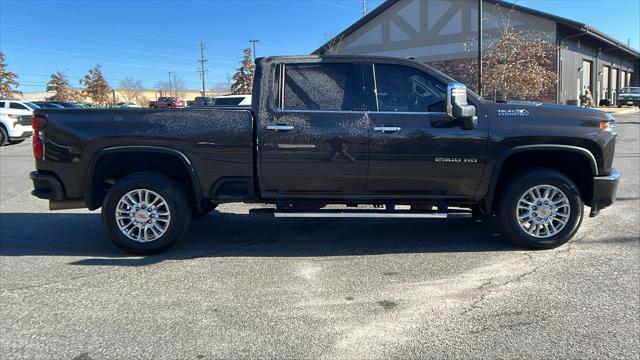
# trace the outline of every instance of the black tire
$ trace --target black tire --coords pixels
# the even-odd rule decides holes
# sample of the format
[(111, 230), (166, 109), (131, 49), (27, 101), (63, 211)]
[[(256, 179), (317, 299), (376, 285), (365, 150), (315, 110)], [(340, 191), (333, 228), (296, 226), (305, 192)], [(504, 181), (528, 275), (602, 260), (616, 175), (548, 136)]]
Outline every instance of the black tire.
[(208, 201), (207, 201), (202, 211), (199, 211), (195, 208), (196, 207), (192, 208), (192, 216), (193, 218), (197, 218), (204, 217), (215, 209), (217, 208), (218, 204)]
[[(497, 217), (508, 238), (521, 247), (532, 249), (549, 249), (558, 247), (568, 242), (578, 230), (584, 215), (584, 205), (579, 190), (572, 180), (560, 172), (549, 169), (537, 168), (525, 172), (513, 178), (507, 185), (497, 205)], [(517, 217), (517, 206), (520, 199), (528, 190), (539, 185), (550, 185), (562, 191), (565, 195), (570, 207), (568, 220), (562, 229), (554, 235), (542, 238), (528, 233), (521, 227)]]
[[(129, 175), (116, 182), (107, 193), (102, 208), (102, 225), (109, 238), (118, 246), (128, 252), (143, 255), (159, 253), (165, 250), (185, 236), (189, 228), (191, 220), (191, 207), (183, 190), (175, 181), (161, 174), (152, 172), (141, 172)], [(116, 208), (121, 198), (131, 191), (137, 189), (146, 189), (155, 192), (166, 202), (170, 215), (169, 224), (163, 234), (156, 239), (146, 242), (140, 242), (132, 240), (119, 229), (116, 217)]]
[(5, 126), (0, 125), (0, 146), (3, 146), (7, 144), (9, 140), (7, 131), (6, 130), (4, 127)]

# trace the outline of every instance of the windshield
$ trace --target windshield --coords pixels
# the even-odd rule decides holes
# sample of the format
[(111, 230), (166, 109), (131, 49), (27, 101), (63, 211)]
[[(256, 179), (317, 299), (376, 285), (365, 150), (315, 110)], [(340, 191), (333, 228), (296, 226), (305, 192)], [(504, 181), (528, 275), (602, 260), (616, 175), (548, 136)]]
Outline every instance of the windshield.
[(640, 95), (640, 88), (623, 88), (621, 91), (622, 94), (635, 94)]

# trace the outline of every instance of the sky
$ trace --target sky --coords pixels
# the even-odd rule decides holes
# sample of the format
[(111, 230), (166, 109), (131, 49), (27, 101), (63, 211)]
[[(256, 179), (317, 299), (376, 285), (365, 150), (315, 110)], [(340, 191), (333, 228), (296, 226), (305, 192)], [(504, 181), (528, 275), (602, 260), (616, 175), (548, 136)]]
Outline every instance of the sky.
[[(251, 46), (249, 39), (257, 39), (256, 56), (302, 54), (308, 54), (362, 16), (362, 0), (215, 0), (203, 1), (157, 0), (148, 1), (106, 0), (45, 1), (41, 0), (0, 0), (0, 51), (4, 51), (9, 70), (19, 74), (20, 90), (24, 92), (43, 91), (51, 73), (63, 71), (73, 86), (79, 86), (78, 82), (95, 64), (101, 64), (103, 72), (112, 87), (118, 87), (118, 83), (129, 76), (142, 81), (145, 88), (153, 88), (157, 82), (167, 80), (171, 71), (191, 89), (201, 88), (198, 71), (201, 40), (205, 45), (207, 89), (226, 82), (238, 68), (242, 55), (242, 49)], [(518, 4), (588, 24), (624, 42), (630, 39), (631, 46), (640, 49), (640, 0), (510, 0)], [(369, 11), (385, 0), (366, 0)]]

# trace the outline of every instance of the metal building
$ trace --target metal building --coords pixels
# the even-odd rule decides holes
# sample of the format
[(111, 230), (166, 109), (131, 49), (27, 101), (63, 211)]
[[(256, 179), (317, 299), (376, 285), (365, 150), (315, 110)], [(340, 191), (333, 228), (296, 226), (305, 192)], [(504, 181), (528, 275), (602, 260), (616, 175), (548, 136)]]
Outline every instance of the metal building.
[[(478, 38), (478, 0), (388, 0), (330, 40), (313, 53), (318, 54), (357, 54), (410, 57), (423, 61), (464, 82), (474, 90), (478, 82), (470, 78), (460, 63), (477, 57), (477, 41), (470, 41)], [(609, 99), (614, 104), (619, 90), (626, 86), (640, 86), (640, 52), (588, 25), (500, 0), (484, 0), (482, 8), (483, 39), (490, 40), (497, 35), (497, 31), (507, 20), (511, 27), (535, 31), (558, 46), (551, 69), (556, 72), (558, 80), (555, 88), (551, 88), (543, 97), (545, 101), (563, 103), (575, 103), (588, 88), (598, 104), (601, 99)]]

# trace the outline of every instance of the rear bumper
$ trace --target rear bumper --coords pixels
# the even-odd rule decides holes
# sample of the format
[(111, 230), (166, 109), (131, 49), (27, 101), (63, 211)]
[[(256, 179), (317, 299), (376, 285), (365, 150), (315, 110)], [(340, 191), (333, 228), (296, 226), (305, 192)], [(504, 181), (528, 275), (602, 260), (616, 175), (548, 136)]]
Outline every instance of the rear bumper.
[(593, 217), (597, 215), (599, 211), (613, 204), (615, 200), (620, 179), (620, 173), (613, 167), (611, 174), (606, 176), (598, 176), (593, 178), (593, 193), (590, 216)]
[(32, 195), (42, 199), (55, 200), (65, 200), (65, 193), (62, 184), (59, 180), (55, 175), (35, 171), (30, 173), (30, 177), (34, 185), (34, 189), (31, 193)]

